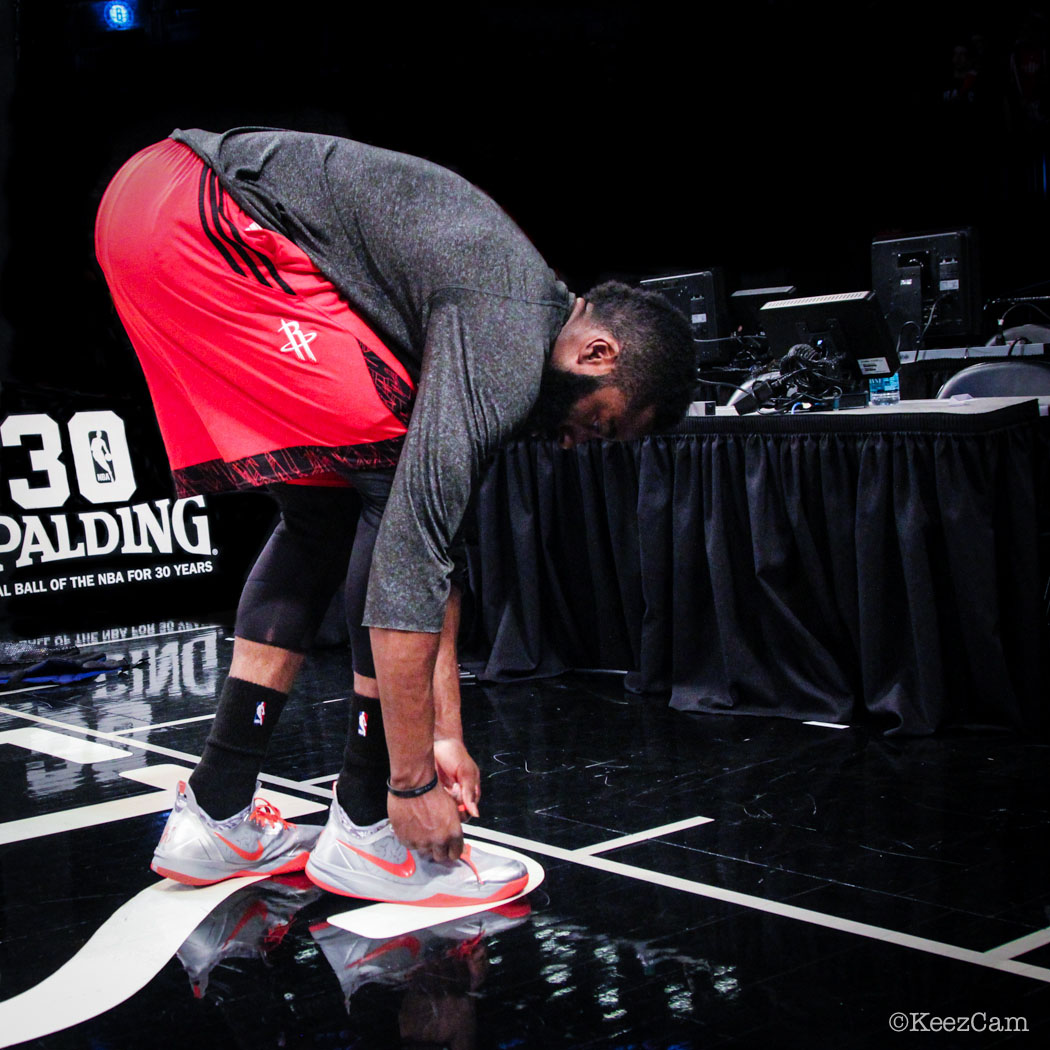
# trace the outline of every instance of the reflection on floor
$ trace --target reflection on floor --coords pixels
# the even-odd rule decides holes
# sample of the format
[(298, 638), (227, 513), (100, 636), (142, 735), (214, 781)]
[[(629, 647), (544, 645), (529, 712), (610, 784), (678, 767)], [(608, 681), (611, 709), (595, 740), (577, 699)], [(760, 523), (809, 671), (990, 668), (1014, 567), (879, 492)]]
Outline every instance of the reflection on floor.
[[(556, 1048), (844, 1047), (995, 1046), (1033, 1042), (1050, 1027), (1050, 899), (1045, 745), (1000, 734), (889, 741), (858, 730), (776, 720), (683, 715), (659, 701), (626, 696), (617, 675), (587, 675), (502, 687), (469, 685), (463, 693), (468, 742), (486, 777), (477, 836), (534, 856), (546, 869), (546, 881), (529, 898), (473, 917), (390, 938), (360, 938), (328, 920), (357, 903), (323, 893), (298, 876), (179, 891), (151, 874), (147, 864), (170, 804), (170, 783), (199, 756), (232, 646), (223, 626), (165, 624), (112, 635), (90, 648), (139, 665), (107, 679), (0, 692), (0, 1046), (79, 1047)], [(278, 731), (266, 770), (266, 795), (320, 824), (343, 748), (348, 659), (331, 650), (311, 657)]]

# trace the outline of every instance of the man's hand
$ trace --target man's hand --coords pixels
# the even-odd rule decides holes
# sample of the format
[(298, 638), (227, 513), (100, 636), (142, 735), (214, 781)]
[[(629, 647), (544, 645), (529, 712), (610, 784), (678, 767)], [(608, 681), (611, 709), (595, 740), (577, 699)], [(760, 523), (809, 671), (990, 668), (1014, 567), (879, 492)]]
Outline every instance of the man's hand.
[(458, 806), (476, 817), (481, 784), (478, 770), (462, 742), (458, 665), (456, 661), (455, 639), (458, 628), (459, 592), (453, 587), (440, 635), (372, 627), (370, 634), (383, 712), (392, 786), (407, 788), (427, 782), (431, 771), (436, 768), (443, 791), (436, 788), (417, 798), (404, 799), (388, 794), (388, 812), (396, 836), (406, 846), (438, 861), (458, 860), (464, 847)]
[(416, 798), (403, 799), (388, 793), (388, 813), (395, 835), (405, 846), (437, 861), (456, 861), (461, 856), (464, 843), (457, 805), (450, 794), (443, 790), (434, 789)]
[(445, 789), (460, 808), (472, 817), (479, 817), (478, 802), (480, 795), (480, 774), (478, 768), (461, 739), (455, 738), (445, 738), (434, 740), (434, 759), (441, 786)]

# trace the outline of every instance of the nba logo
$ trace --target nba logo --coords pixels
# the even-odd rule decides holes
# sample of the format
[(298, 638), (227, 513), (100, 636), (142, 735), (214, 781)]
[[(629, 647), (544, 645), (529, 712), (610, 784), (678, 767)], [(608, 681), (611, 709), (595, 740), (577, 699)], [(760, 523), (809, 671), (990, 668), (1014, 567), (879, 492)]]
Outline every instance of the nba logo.
[(357, 731), (359, 736), (367, 737), (367, 725), (368, 717), (366, 711), (361, 711), (359, 714)]
[(115, 479), (112, 453), (110, 449), (109, 434), (102, 429), (89, 432), (88, 439), (95, 472), (95, 481), (101, 484), (113, 483)]
[(262, 726), (265, 718), (265, 701), (260, 701), (257, 705), (255, 715), (253, 722), (255, 725)]

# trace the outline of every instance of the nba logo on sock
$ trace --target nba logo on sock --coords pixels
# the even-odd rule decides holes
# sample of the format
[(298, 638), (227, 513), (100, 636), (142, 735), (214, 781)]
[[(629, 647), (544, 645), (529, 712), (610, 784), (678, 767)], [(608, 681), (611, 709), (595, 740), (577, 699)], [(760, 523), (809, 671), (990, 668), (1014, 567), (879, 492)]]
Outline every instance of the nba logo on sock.
[(255, 715), (253, 722), (255, 725), (262, 726), (265, 718), (265, 701), (260, 701), (257, 705)]
[(358, 736), (367, 737), (367, 723), (368, 719), (366, 710), (359, 713), (358, 724)]

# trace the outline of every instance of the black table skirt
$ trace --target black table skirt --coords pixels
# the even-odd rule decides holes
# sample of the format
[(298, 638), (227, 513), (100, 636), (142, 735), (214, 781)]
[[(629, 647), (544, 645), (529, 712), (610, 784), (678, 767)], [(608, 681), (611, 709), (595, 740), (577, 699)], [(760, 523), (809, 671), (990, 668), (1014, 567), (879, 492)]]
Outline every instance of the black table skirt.
[(538, 441), (512, 444), (494, 462), (479, 491), (470, 569), (475, 611), (474, 647), (486, 657), (477, 667), (482, 678), (497, 681), (556, 674), (571, 668), (626, 669), (629, 690), (670, 693), (672, 705), (683, 710), (773, 715), (875, 726), (887, 733), (923, 734), (954, 725), (1020, 727), (1042, 733), (1046, 726), (1046, 624), (1039, 534), (1046, 529), (1047, 437), (1029, 404), (980, 415), (837, 415), (697, 419), (685, 431), (624, 445), (592, 443), (568, 452)]

